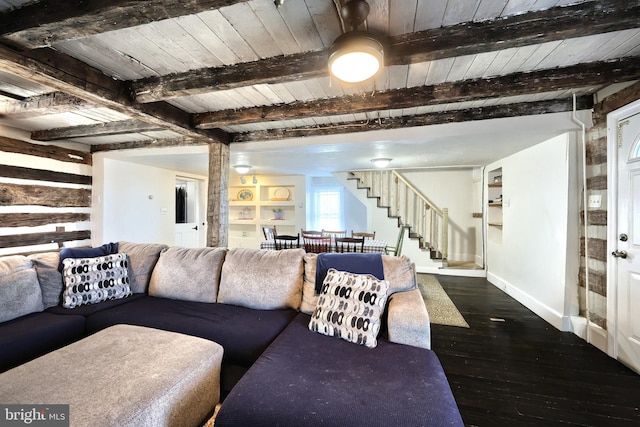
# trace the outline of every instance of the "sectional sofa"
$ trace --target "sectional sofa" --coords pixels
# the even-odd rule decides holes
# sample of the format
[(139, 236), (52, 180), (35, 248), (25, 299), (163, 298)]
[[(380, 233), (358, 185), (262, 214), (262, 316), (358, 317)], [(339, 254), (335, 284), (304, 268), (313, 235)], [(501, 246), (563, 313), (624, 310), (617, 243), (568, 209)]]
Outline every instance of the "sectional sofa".
[[(428, 314), (416, 283), (415, 267), (407, 258), (381, 255), (380, 266), (385, 280), (370, 279), (359, 271), (347, 272), (330, 270), (324, 283), (331, 282), (334, 275), (349, 285), (336, 288), (335, 295), (349, 293), (355, 279), (373, 283), (385, 298), (376, 300), (381, 316), (378, 324), (351, 317), (355, 333), (321, 324), (324, 318), (343, 321), (334, 306), (328, 313), (319, 309), (331, 303), (333, 288), (325, 287), (317, 296), (318, 258), (299, 249), (279, 251), (245, 249), (169, 247), (165, 245), (118, 242), (115, 260), (127, 269), (125, 279), (114, 275), (101, 291), (104, 301), (90, 303), (70, 285), (68, 260), (61, 271), (60, 252), (0, 257), (0, 373), (114, 325), (125, 324), (154, 328), (208, 339), (223, 346), (221, 386), (224, 399), (216, 419), (216, 426), (335, 426), (383, 425), (410, 426), (464, 425), (439, 360), (430, 349), (430, 331)], [(373, 312), (374, 297), (361, 292), (367, 302), (366, 313)], [(114, 292), (113, 282), (127, 284), (126, 292)], [(349, 258), (332, 258), (344, 264)], [(79, 266), (77, 275), (85, 274)]]

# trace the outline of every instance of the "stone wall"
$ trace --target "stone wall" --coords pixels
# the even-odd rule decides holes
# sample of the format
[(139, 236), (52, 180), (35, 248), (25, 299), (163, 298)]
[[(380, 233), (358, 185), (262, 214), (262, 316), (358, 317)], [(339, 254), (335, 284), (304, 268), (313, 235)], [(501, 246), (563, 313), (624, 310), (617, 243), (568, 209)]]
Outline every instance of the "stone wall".
[[(583, 213), (580, 214), (581, 231), (581, 267), (579, 276), (580, 296), (580, 315), (585, 317), (588, 307), (590, 320), (606, 330), (607, 283), (606, 272), (608, 256), (607, 249), (607, 132), (607, 114), (640, 98), (640, 83), (635, 83), (603, 99), (594, 106), (593, 117), (594, 126), (586, 131), (587, 195), (602, 195), (602, 201), (601, 208), (588, 208), (588, 254), (585, 254), (585, 243)], [(586, 301), (586, 265), (589, 272), (589, 307)]]

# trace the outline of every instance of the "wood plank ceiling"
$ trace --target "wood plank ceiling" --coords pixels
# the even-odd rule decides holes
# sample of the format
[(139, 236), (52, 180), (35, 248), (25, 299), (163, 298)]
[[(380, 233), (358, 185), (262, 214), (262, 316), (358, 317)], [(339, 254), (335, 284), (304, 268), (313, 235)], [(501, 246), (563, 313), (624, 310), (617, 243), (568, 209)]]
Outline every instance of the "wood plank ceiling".
[(278, 8), (272, 0), (240, 0), (88, 1), (64, 0), (50, 1), (0, 0), (0, 123), (30, 131), (32, 139), (42, 141), (75, 141), (91, 145), (92, 151), (167, 145), (203, 144), (210, 140), (229, 142), (264, 141), (286, 137), (336, 134), (572, 110), (572, 94), (578, 95), (578, 108), (590, 109), (595, 91), (609, 84), (640, 79), (640, 0), (369, 0), (371, 10), (366, 24), (368, 30), (381, 36), (385, 43), (385, 68), (373, 81), (347, 85), (329, 77), (326, 64), (329, 47), (342, 30), (337, 10), (341, 0), (287, 0)]

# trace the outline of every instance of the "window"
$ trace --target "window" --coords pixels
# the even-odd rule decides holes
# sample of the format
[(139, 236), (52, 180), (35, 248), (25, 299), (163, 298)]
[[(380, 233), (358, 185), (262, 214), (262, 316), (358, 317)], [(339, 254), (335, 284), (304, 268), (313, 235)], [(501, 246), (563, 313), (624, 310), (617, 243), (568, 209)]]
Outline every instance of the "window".
[(325, 178), (314, 178), (312, 181), (310, 195), (310, 209), (307, 227), (310, 229), (319, 230), (325, 229), (330, 230), (337, 230), (344, 229), (344, 205), (343, 196), (344, 190), (343, 186)]

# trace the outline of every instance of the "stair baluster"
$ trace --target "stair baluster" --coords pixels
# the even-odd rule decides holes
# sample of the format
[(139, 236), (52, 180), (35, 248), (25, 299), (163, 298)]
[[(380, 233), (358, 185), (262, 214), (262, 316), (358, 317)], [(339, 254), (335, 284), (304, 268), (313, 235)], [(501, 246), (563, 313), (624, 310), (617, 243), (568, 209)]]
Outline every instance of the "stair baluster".
[(390, 170), (360, 171), (350, 173), (358, 181), (358, 188), (367, 188), (367, 197), (377, 198), (379, 207), (387, 209), (388, 216), (397, 218), (398, 226), (405, 225), (409, 230), (409, 237), (419, 239), (420, 249), (429, 250), (431, 259), (442, 259), (443, 266), (447, 266), (448, 246), (448, 208), (440, 209), (431, 202), (401, 175), (396, 171)]

